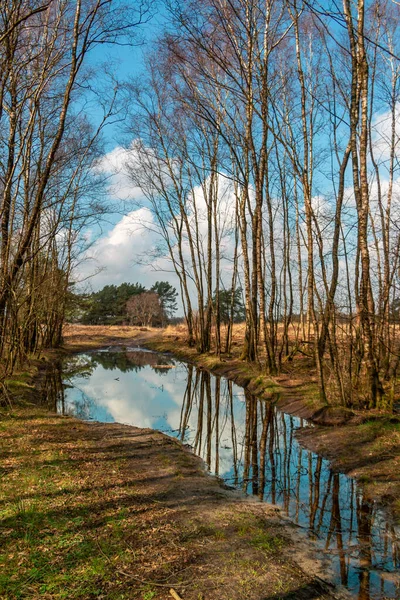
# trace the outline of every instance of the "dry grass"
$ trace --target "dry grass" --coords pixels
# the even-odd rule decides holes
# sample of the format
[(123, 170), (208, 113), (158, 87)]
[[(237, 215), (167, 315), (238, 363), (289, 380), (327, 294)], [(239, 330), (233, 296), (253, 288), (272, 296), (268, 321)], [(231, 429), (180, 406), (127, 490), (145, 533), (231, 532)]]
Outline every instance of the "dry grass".
[(139, 337), (151, 337), (160, 333), (161, 329), (151, 328), (141, 328), (133, 326), (106, 326), (70, 325), (68, 324), (64, 326), (63, 335), (65, 346), (72, 351), (78, 351), (81, 349), (98, 348), (103, 346), (128, 345)]

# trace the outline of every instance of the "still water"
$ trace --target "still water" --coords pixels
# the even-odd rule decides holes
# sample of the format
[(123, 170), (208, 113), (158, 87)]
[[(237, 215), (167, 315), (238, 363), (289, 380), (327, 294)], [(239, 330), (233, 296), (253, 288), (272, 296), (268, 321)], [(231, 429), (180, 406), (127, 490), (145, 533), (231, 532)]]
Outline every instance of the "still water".
[(80, 355), (64, 365), (63, 376), (60, 371), (49, 376), (46, 396), (53, 398), (53, 407), (63, 413), (103, 422), (115, 422), (156, 429), (180, 439), (204, 460), (210, 472), (220, 477), (229, 485), (241, 488), (245, 493), (257, 495), (261, 501), (277, 503), (288, 516), (315, 540), (320, 549), (329, 557), (336, 581), (347, 587), (358, 600), (399, 598), (399, 561), (400, 557), (398, 533), (389, 516), (364, 498), (362, 488), (345, 475), (333, 472), (325, 459), (301, 447), (295, 437), (296, 429), (309, 426), (306, 421), (280, 412), (271, 404), (258, 399), (232, 383), (169, 357), (141, 349), (132, 348), (125, 350), (101, 351)]

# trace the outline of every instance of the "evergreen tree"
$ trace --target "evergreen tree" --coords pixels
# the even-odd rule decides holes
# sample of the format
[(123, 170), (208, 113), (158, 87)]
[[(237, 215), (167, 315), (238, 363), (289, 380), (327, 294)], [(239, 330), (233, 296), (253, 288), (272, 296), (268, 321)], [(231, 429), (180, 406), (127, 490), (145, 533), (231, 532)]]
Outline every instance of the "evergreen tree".
[(158, 294), (164, 315), (165, 321), (167, 321), (171, 318), (178, 308), (176, 300), (178, 294), (176, 290), (169, 282), (163, 281), (157, 282), (152, 286), (151, 291), (152, 291)]
[(119, 286), (111, 285), (107, 285), (101, 290), (90, 295), (88, 301), (89, 307), (82, 317), (82, 323), (87, 324), (106, 324), (113, 325), (123, 323), (126, 318), (126, 303), (128, 299), (135, 295), (142, 293), (146, 291), (145, 287), (138, 283), (133, 284), (127, 283), (123, 283)]
[[(220, 319), (222, 323), (228, 323), (231, 317), (232, 295), (232, 288), (229, 289), (219, 290), (218, 299), (219, 297), (219, 303)], [(239, 323), (245, 321), (245, 308), (243, 303), (242, 290), (240, 287), (234, 290), (233, 295), (233, 323)], [(213, 301), (214, 308), (216, 304), (216, 294), (214, 294)]]

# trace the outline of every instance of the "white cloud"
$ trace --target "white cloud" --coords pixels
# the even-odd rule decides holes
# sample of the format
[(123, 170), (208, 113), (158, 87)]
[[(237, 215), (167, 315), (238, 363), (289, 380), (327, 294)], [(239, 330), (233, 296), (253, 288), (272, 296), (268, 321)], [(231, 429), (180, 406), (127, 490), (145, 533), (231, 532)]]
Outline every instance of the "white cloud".
[[(372, 125), (373, 131), (373, 135), (372, 142), (376, 161), (378, 162), (389, 159), (391, 148), (392, 126), (393, 128), (392, 119), (393, 117), (391, 109), (374, 117)], [(400, 103), (397, 103), (395, 108), (394, 115), (395, 145), (395, 154), (398, 154), (400, 143)]]
[[(96, 166), (97, 170), (110, 176), (109, 194), (114, 199), (122, 199), (132, 207), (142, 205), (142, 207), (130, 211), (117, 222), (109, 232), (97, 240), (86, 254), (86, 260), (79, 268), (79, 278), (84, 279), (95, 273), (91, 281), (93, 289), (97, 290), (108, 284), (119, 284), (125, 281), (141, 283), (149, 288), (158, 280), (167, 280), (179, 291), (179, 279), (175, 273), (165, 243), (160, 235), (156, 218), (150, 209), (151, 202), (163, 202), (156, 197), (152, 198), (151, 188), (147, 201), (141, 187), (135, 187), (128, 173), (137, 168), (137, 152), (141, 141), (134, 140), (128, 149), (117, 147), (101, 159)], [(229, 179), (220, 175), (218, 183), (219, 191), (219, 208), (218, 212), (222, 234), (220, 239), (222, 280), (225, 287), (230, 287), (234, 246), (233, 228), (234, 224), (235, 204), (233, 185)], [(332, 233), (335, 205), (329, 194), (314, 196), (312, 202), (321, 230), (327, 267), (328, 277), (330, 273), (329, 255), (332, 243)], [(195, 198), (197, 212), (196, 217), (199, 230), (198, 236), (203, 257), (206, 256), (208, 231), (207, 208), (203, 186), (197, 185), (187, 199), (187, 212), (189, 221), (194, 228), (195, 219), (193, 204)], [(390, 136), (391, 114), (385, 113), (374, 118), (374, 144), (377, 156), (381, 160), (387, 156)], [(353, 189), (350, 184), (345, 191), (343, 224), (349, 252), (354, 245), (352, 238), (357, 234), (354, 225), (356, 217)], [(282, 225), (278, 197), (274, 225), (275, 238), (278, 242), (276, 260), (278, 273), (282, 266), (279, 241), (282, 236)], [(184, 231), (183, 253), (189, 278), (193, 276), (189, 243)], [(400, 195), (399, 180), (395, 180), (393, 188), (393, 218), (397, 220)], [(371, 214), (378, 216), (376, 201), (377, 191), (372, 172), (370, 184), (371, 202)], [(387, 179), (381, 177), (382, 197), (386, 203), (388, 188)], [(316, 274), (320, 278), (318, 248), (315, 244)], [(297, 262), (297, 248), (292, 244), (292, 259)], [(400, 104), (396, 116), (400, 134)], [(306, 246), (302, 243), (301, 252), (306, 262)], [(154, 159), (150, 149), (147, 158), (152, 163)], [(380, 233), (379, 220), (376, 221), (376, 233)], [(305, 223), (301, 222), (301, 230), (305, 235)], [(173, 231), (169, 230), (172, 243), (174, 239)], [(196, 297), (193, 286), (193, 299)], [(184, 312), (180, 305), (179, 313)], [(146, 173), (142, 179), (146, 182)], [(205, 187), (210, 182), (206, 180)]]
[(149, 288), (159, 279), (167, 280), (177, 288), (178, 280), (175, 274), (171, 272), (171, 266), (168, 255), (157, 260), (157, 264), (149, 265), (145, 259), (151, 255), (159, 242), (157, 228), (150, 210), (146, 208), (140, 208), (125, 215), (108, 233), (97, 240), (86, 254), (85, 259), (78, 267), (78, 279), (85, 279), (94, 273), (91, 282), (93, 289), (97, 290), (108, 284), (118, 285), (123, 282), (139, 282)]
[[(97, 290), (108, 284), (118, 285), (124, 281), (141, 283), (149, 288), (158, 280), (167, 280), (179, 291), (179, 279), (174, 270), (165, 242), (160, 234), (160, 228), (154, 215), (146, 203), (141, 188), (133, 186), (129, 174), (136, 162), (137, 143), (133, 141), (129, 149), (118, 147), (103, 157), (96, 165), (96, 170), (110, 176), (109, 194), (112, 199), (122, 199), (137, 205), (143, 198), (142, 207), (130, 211), (117, 222), (110, 231), (94, 242), (77, 269), (76, 279), (85, 281), (90, 278), (92, 289)], [(225, 285), (230, 286), (234, 240), (232, 235), (235, 206), (232, 184), (227, 178), (219, 176), (219, 225), (221, 232), (220, 247), (222, 258), (221, 270), (223, 274)], [(187, 199), (189, 221), (194, 228), (195, 222), (193, 207), (194, 198), (196, 203), (200, 244), (204, 242), (203, 255), (207, 252), (206, 242), (208, 231), (207, 209), (203, 187), (198, 185)], [(191, 263), (190, 246), (186, 235), (183, 244), (183, 252), (190, 279)], [(174, 241), (174, 232), (170, 229), (170, 240)], [(179, 312), (184, 312), (181, 306)]]
[(143, 198), (143, 193), (141, 189), (133, 184), (127, 172), (126, 167), (127, 162), (134, 160), (134, 153), (133, 146), (127, 149), (118, 146), (101, 158), (95, 165), (95, 170), (109, 177), (108, 186), (108, 193), (113, 199), (126, 201), (129, 200), (131, 201)]

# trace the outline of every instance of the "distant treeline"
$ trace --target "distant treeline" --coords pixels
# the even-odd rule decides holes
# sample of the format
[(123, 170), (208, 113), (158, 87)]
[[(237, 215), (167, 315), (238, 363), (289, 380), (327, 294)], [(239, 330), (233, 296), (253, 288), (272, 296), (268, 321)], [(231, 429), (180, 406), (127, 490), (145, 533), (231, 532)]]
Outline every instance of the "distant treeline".
[[(100, 290), (89, 294), (71, 294), (69, 305), (68, 321), (91, 325), (113, 325), (124, 324), (146, 326), (163, 327), (170, 323), (180, 322), (184, 319), (174, 316), (178, 309), (177, 300), (178, 294), (176, 290), (169, 282), (161, 281), (156, 283), (149, 289), (139, 283), (123, 283), (119, 286), (113, 285), (107, 285)], [(218, 301), (215, 293), (213, 299), (214, 309), (218, 308), (220, 322), (226, 324), (243, 322), (245, 318), (245, 310), (241, 288), (236, 288), (232, 294), (232, 290), (219, 290)]]
[(149, 289), (139, 283), (123, 283), (119, 286), (113, 285), (107, 285), (100, 290), (89, 294), (73, 294), (71, 298), (69, 320), (83, 324), (98, 325), (102, 324), (109, 325), (128, 324), (146, 326), (165, 326), (172, 318), (178, 307), (176, 300), (178, 295), (176, 289), (166, 281), (157, 282)]

